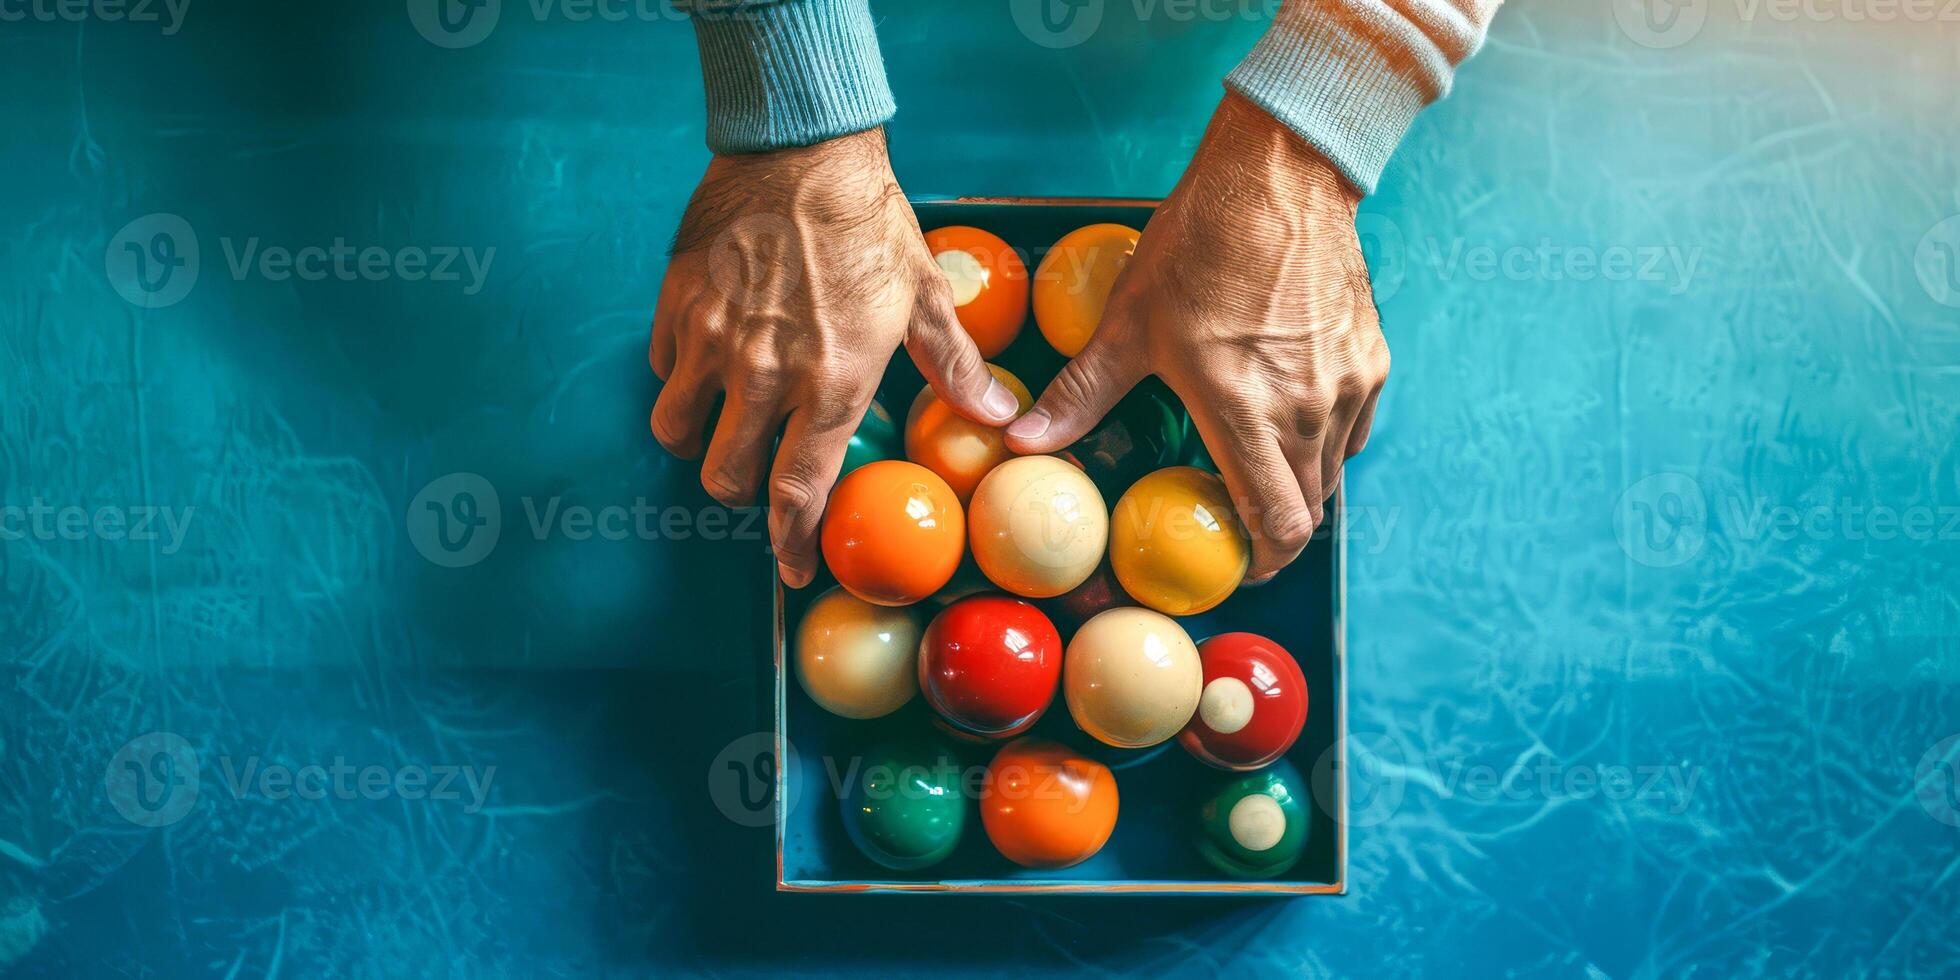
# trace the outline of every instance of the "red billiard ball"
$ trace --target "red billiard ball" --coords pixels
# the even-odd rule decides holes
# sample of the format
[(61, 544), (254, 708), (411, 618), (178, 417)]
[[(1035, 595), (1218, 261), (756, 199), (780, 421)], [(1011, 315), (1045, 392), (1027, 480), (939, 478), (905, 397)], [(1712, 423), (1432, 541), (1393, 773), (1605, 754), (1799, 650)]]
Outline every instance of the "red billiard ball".
[(1179, 736), (1180, 743), (1197, 759), (1220, 769), (1245, 771), (1263, 767), (1283, 756), (1301, 734), (1308, 711), (1308, 691), (1304, 676), (1293, 656), (1273, 641), (1255, 634), (1239, 632), (1217, 635), (1199, 644), (1205, 682), (1198, 709)]
[(1108, 609), (1135, 604), (1117, 581), (1110, 563), (1105, 558), (1086, 580), (1069, 592), (1045, 602), (1044, 606), (1060, 629), (1072, 633), (1096, 615)]
[(918, 666), (920, 686), (928, 703), (958, 732), (988, 739), (1006, 739), (1027, 731), (1052, 703), (1061, 677), (1064, 646), (1053, 624), (1031, 603), (996, 595), (980, 595), (956, 601), (933, 618), (920, 643)]

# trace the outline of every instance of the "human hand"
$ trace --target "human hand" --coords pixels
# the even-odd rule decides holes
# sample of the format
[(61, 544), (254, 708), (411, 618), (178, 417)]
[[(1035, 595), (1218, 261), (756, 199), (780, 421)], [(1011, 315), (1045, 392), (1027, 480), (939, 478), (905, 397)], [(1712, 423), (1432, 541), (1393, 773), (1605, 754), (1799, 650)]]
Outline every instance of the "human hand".
[(1053, 452), (1084, 436), (1135, 383), (1154, 373), (1185, 402), (1232, 495), (1255, 546), (1248, 581), (1264, 581), (1299, 555), (1319, 522), (1345, 460), (1363, 449), (1390, 364), (1354, 222), (1360, 196), (1321, 155), (1252, 102), (1228, 93), (1177, 188), (1157, 211), (1114, 287), (1092, 340), (1044, 392), (1034, 409), (1007, 429), (1010, 448), (1022, 453)]
[[(710, 495), (728, 507), (749, 504), (767, 470), (770, 532), (782, 578), (793, 588), (808, 584), (817, 569), (816, 533), (852, 434), (866, 411), (891, 356), (902, 342), (939, 395), (958, 412), (986, 424), (1005, 425), (1019, 407), (1014, 395), (993, 379), (973, 343), (957, 322), (949, 286), (924, 245), (922, 234), (890, 168), (882, 131), (871, 130), (808, 147), (751, 155), (715, 157), (684, 213), (655, 313), (648, 359), (664, 383), (651, 417), (652, 432), (666, 449), (686, 459), (698, 456), (717, 397), (724, 399), (702, 467), (702, 483)], [(783, 438), (770, 465), (770, 447), (779, 429)]]

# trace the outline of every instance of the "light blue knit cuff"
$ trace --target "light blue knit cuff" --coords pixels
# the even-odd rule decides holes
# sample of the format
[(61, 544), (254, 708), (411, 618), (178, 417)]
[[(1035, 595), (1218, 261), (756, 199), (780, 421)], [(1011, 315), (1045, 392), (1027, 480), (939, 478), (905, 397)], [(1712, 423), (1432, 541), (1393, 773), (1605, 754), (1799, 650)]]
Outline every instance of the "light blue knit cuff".
[(1268, 32), (1227, 79), (1228, 86), (1259, 105), (1325, 155), (1358, 189), (1372, 194), (1385, 165), (1420, 109), (1446, 93), (1453, 68), (1449, 60), (1384, 3), (1342, 1), (1307, 3), (1294, 0), (1281, 8)]
[(774, 2), (718, 2), (714, 0), (680, 0), (679, 6), (692, 14), (700, 53), (708, 114), (707, 143), (715, 153), (751, 153), (807, 145), (883, 125), (896, 111), (888, 85), (867, 0), (778, 0)]

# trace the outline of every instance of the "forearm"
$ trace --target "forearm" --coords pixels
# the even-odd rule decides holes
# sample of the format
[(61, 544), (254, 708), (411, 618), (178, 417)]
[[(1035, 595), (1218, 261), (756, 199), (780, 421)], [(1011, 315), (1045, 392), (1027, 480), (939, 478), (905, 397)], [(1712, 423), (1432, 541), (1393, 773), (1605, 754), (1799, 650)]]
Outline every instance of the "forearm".
[(1455, 69), (1477, 49), (1501, 0), (1287, 0), (1263, 39), (1226, 80), (1229, 86), (1263, 108), (1321, 152), (1363, 193), (1371, 193), (1385, 164), (1419, 110), (1447, 94)]
[(808, 145), (879, 126), (891, 119), (894, 107), (866, 0), (677, 0), (677, 5), (692, 15), (699, 45), (707, 107), (707, 143), (718, 154), (752, 153)]

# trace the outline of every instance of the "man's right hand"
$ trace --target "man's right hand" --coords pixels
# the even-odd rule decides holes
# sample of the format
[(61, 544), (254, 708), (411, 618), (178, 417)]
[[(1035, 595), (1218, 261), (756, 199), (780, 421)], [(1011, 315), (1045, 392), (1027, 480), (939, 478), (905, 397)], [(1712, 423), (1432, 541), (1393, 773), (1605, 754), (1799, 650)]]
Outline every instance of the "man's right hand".
[[(715, 157), (683, 216), (655, 312), (649, 358), (663, 385), (651, 418), (652, 433), (668, 450), (683, 458), (698, 458), (707, 440), (701, 482), (713, 498), (730, 507), (749, 504), (767, 472), (770, 531), (783, 581), (794, 588), (807, 585), (817, 571), (817, 530), (852, 434), (866, 411), (891, 355), (902, 342), (938, 395), (958, 412), (985, 424), (1006, 425), (1017, 409), (1016, 397), (991, 376), (973, 343), (957, 322), (950, 293), (889, 165), (882, 131), (872, 130), (805, 147), (760, 154)], [(724, 403), (712, 435), (706, 429), (718, 395)], [(769, 448), (780, 430), (783, 438), (771, 466)]]

